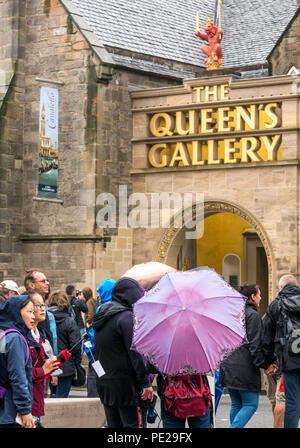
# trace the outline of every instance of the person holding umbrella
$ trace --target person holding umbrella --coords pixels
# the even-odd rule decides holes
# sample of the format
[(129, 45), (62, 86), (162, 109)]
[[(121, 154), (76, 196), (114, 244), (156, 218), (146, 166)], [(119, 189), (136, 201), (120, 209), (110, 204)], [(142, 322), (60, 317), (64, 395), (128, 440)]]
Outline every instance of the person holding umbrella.
[(261, 294), (259, 286), (254, 284), (245, 284), (239, 288), (239, 292), (247, 298), (245, 310), (245, 319), (246, 331), (248, 343), (244, 344), (232, 353), (226, 360), (222, 362), (220, 370), (220, 385), (228, 388), (231, 400), (230, 421), (230, 428), (243, 428), (251, 418), (258, 408), (259, 398), (259, 393), (261, 389), (261, 381), (260, 368), (264, 368), (267, 374), (273, 374), (277, 368), (275, 364), (270, 365), (264, 356), (262, 348), (262, 322), (258, 312), (259, 306), (261, 299)]
[(242, 320), (245, 308), (246, 298), (227, 283), (212, 269), (207, 268), (181, 272), (166, 272), (152, 289), (146, 292), (143, 297), (134, 304), (134, 332), (132, 348), (145, 357), (149, 363), (162, 375), (158, 377), (158, 392), (161, 398), (168, 405), (161, 408), (164, 427), (184, 427), (187, 416), (191, 417), (188, 422), (192, 427), (209, 427), (212, 415), (210, 403), (210, 393), (207, 383), (206, 374), (217, 369), (221, 360), (244, 342), (246, 333)]
[[(194, 415), (189, 414), (189, 416), (182, 416), (178, 417), (170, 405), (168, 405), (168, 397), (166, 394), (169, 383), (170, 384), (174, 381), (175, 389), (178, 385), (181, 377), (176, 377), (164, 376), (149, 363), (148, 364), (148, 370), (152, 373), (157, 373), (157, 392), (160, 399), (160, 405), (161, 417), (163, 424), (163, 428), (185, 428), (187, 421), (189, 428), (211, 428), (211, 396), (209, 392), (209, 384), (206, 375), (202, 375), (201, 377), (207, 396), (203, 398), (204, 410), (202, 406), (197, 409), (197, 404), (193, 404), (193, 409)], [(197, 376), (184, 375), (184, 380), (197, 381)], [(195, 401), (196, 396), (190, 399)]]

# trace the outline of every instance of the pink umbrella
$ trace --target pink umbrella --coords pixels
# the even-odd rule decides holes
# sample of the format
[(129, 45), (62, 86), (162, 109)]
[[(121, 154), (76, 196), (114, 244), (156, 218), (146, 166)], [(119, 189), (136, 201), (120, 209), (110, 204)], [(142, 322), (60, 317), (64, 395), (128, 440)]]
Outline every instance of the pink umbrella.
[(207, 373), (218, 368), (220, 362), (246, 341), (246, 334), (244, 320), (244, 314), (246, 298), (224, 281), (213, 269), (166, 273), (164, 277), (134, 305), (134, 311), (135, 323), (132, 348), (140, 353), (164, 375)]

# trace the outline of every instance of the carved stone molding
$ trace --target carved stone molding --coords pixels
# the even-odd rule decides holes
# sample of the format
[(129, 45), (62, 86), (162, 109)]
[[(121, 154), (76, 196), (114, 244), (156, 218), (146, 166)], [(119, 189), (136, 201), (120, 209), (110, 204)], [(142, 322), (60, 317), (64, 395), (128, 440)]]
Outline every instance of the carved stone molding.
[[(230, 213), (243, 219), (252, 226), (262, 243), (266, 253), (268, 268), (268, 270), (269, 303), (273, 297), (273, 280), (272, 257), (271, 246), (265, 231), (257, 219), (251, 214), (244, 210), (240, 207), (223, 201), (208, 201), (204, 203), (204, 218), (215, 213)], [(163, 263), (167, 263), (169, 249), (174, 241), (178, 233), (183, 228), (177, 226), (178, 222), (181, 222), (181, 217), (174, 217), (171, 227), (168, 228), (159, 244), (157, 257), (156, 260)], [(191, 219), (195, 220), (196, 203), (194, 204), (190, 212)], [(189, 211), (184, 215), (186, 220), (189, 216)]]

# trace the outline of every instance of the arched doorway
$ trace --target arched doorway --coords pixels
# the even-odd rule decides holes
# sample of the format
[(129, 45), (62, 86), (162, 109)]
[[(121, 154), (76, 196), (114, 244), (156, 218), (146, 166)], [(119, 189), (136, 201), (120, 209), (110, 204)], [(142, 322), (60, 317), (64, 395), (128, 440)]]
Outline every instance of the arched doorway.
[[(261, 315), (263, 314), (273, 297), (273, 279), (272, 262), (270, 245), (264, 230), (256, 218), (240, 207), (223, 201), (206, 201), (204, 205), (204, 232), (202, 237), (197, 240), (185, 239), (186, 227), (176, 227), (176, 218), (173, 223), (174, 227), (167, 229), (159, 245), (157, 260), (184, 270), (200, 266), (207, 266), (213, 268), (233, 286), (246, 282), (259, 284), (262, 291)], [(195, 218), (192, 210), (191, 217)]]

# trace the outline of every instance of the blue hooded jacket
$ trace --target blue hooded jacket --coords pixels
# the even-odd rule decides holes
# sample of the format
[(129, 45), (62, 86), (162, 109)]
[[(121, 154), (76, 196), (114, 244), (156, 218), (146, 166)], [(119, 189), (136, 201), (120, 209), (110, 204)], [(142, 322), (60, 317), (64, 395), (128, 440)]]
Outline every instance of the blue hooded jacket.
[(100, 304), (96, 311), (97, 313), (100, 308), (101, 305), (107, 302), (112, 300), (112, 290), (116, 282), (115, 280), (109, 279), (104, 279), (100, 284), (97, 289), (97, 292), (99, 296), (100, 300), (99, 302)]
[[(25, 367), (27, 355), (27, 345), (22, 336), (15, 332), (7, 334), (0, 339), (0, 385), (6, 388), (3, 407), (0, 407), (0, 424), (9, 424), (14, 423), (17, 413), (24, 415), (31, 413), (32, 401), (32, 365), (30, 356)], [(25, 337), (29, 330), (26, 326), (21, 314), (21, 306), (28, 297), (26, 294), (19, 296), (13, 296), (9, 298), (0, 305), (0, 330), (14, 329), (18, 330)]]
[[(99, 304), (98, 308), (96, 310), (96, 314), (100, 309), (103, 304), (112, 300), (112, 290), (116, 282), (111, 279), (104, 279), (100, 284), (96, 290), (99, 296), (98, 300)], [(94, 333), (94, 329), (90, 328), (88, 332), (89, 337), (87, 341), (87, 345), (84, 344), (84, 350), (86, 353), (88, 358), (88, 362), (92, 361), (95, 357)]]

